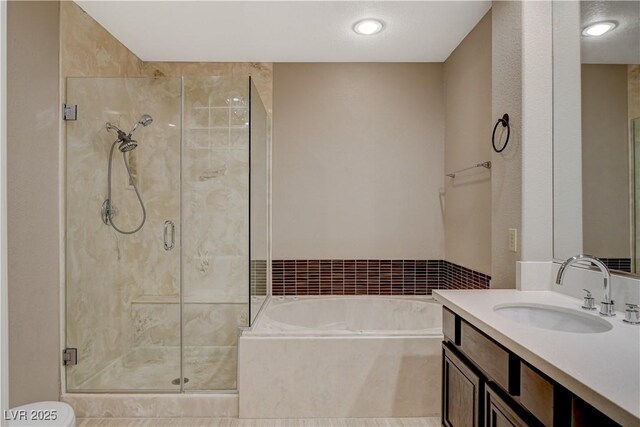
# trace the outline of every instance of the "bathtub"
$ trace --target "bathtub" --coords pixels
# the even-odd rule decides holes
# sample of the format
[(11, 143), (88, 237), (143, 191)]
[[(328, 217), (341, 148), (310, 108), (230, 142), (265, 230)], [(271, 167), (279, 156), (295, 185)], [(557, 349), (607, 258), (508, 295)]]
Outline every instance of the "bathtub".
[(413, 417), (437, 416), (440, 411), (441, 357), (442, 326), (441, 305), (430, 298), (418, 297), (343, 296), (339, 297), (270, 297), (251, 328), (244, 330), (239, 339), (238, 369), (239, 413), (241, 418)]

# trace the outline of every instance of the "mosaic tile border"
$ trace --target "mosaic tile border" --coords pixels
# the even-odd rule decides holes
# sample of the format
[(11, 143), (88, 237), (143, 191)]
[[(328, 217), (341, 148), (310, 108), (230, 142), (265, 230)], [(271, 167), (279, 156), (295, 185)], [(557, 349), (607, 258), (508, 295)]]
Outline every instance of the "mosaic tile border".
[(627, 272), (631, 272), (631, 258), (599, 258), (609, 269)]
[(334, 260), (272, 260), (272, 294), (276, 296), (299, 295), (430, 295), (434, 289), (488, 289), (491, 280), (489, 276), (444, 260), (387, 260), (371, 259), (367, 260), (338, 259)]
[(440, 289), (488, 289), (490, 286), (491, 276), (479, 272), (444, 260), (442, 267), (443, 271), (441, 276)]

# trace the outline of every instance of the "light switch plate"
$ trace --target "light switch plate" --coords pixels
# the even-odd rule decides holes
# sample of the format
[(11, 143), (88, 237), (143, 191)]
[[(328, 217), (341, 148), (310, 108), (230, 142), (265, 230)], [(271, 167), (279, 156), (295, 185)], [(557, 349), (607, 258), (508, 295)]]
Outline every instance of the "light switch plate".
[(508, 230), (509, 240), (509, 250), (512, 252), (517, 252), (517, 229), (512, 228)]

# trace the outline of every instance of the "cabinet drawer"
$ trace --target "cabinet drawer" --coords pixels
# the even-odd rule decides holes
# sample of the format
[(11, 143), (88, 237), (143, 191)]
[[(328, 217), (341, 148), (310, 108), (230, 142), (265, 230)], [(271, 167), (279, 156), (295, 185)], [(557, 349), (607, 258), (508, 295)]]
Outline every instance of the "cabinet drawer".
[(526, 364), (521, 362), (520, 371), (520, 403), (545, 425), (549, 426), (553, 425), (554, 409), (554, 385), (548, 381)]
[[(446, 340), (448, 340), (457, 345), (459, 345), (459, 326), (460, 319), (455, 317), (457, 316), (454, 313), (445, 307), (443, 307), (443, 320), (442, 322), (443, 334)], [(456, 322), (458, 325), (456, 328)]]
[(508, 351), (497, 344), (462, 319), (460, 330), (460, 349), (464, 353), (482, 370), (495, 382), (505, 390), (511, 392), (510, 383), (510, 355)]

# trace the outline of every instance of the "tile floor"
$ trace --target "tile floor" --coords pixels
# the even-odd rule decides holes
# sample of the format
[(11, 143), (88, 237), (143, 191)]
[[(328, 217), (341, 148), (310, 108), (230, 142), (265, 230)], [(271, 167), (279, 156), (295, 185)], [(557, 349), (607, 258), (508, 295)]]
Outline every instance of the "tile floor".
[(334, 418), (318, 419), (251, 419), (225, 418), (77, 418), (77, 427), (440, 427), (440, 418), (432, 417), (430, 418), (344, 418), (338, 419)]

